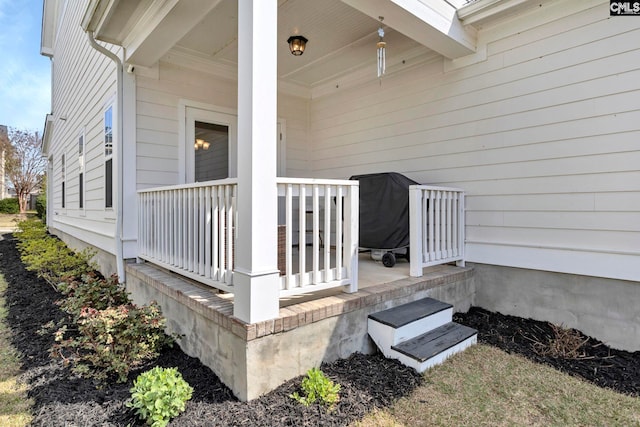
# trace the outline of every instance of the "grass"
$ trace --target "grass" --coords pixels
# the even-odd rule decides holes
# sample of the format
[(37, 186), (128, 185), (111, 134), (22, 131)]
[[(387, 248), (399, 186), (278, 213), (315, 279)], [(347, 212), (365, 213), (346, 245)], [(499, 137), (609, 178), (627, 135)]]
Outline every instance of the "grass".
[(28, 211), (24, 214), (8, 214), (0, 213), (0, 228), (7, 228), (14, 229), (19, 221), (22, 221), (28, 218), (34, 217), (36, 216), (35, 211)]
[(508, 354), (498, 349), (485, 345), (477, 345), (453, 357), (444, 364), (433, 368), (425, 373), (425, 384), (417, 389), (413, 394), (400, 400), (390, 408), (373, 412), (360, 422), (355, 423), (353, 427), (456, 426), (505, 426), (522, 425), (545, 426), (640, 426), (640, 398), (634, 398), (601, 388), (557, 371), (550, 367), (533, 363), (520, 356)]
[(7, 288), (6, 280), (0, 274), (0, 426), (9, 427), (20, 427), (28, 425), (32, 418), (30, 414), (31, 401), (26, 398), (26, 386), (18, 382), (18, 378), (20, 367), (19, 354), (10, 342), (10, 337), (11, 331), (6, 321), (7, 315), (7, 309), (4, 294)]

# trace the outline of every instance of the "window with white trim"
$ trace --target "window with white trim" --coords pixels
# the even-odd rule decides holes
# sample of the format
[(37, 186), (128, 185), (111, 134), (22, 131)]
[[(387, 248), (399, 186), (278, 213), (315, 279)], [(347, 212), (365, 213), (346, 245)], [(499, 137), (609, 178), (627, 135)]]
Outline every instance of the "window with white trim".
[(109, 106), (104, 113), (104, 156), (105, 171), (104, 175), (105, 179), (105, 208), (113, 208), (113, 107)]

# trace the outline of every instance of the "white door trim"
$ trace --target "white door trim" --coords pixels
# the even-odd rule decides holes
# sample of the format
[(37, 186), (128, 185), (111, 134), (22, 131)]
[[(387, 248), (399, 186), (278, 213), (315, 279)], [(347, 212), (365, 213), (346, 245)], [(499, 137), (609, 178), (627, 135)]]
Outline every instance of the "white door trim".
[(192, 145), (185, 142), (195, 140), (195, 121), (199, 121), (227, 126), (229, 130), (229, 177), (237, 177), (237, 112), (231, 109), (194, 101), (184, 100), (180, 100), (178, 107), (179, 127), (179, 143), (178, 150), (179, 172), (179, 183), (182, 184), (194, 182), (194, 153), (192, 149)]
[[(178, 119), (179, 125), (178, 134), (179, 144), (178, 148), (179, 176), (179, 184), (194, 182), (194, 158), (190, 143), (188, 148), (186, 142), (195, 140), (194, 129), (194, 124), (196, 120), (229, 126), (229, 177), (237, 177), (237, 110), (185, 99), (180, 99), (178, 105)], [(278, 152), (277, 176), (286, 176), (287, 166), (286, 151), (286, 119), (278, 118), (277, 148)]]

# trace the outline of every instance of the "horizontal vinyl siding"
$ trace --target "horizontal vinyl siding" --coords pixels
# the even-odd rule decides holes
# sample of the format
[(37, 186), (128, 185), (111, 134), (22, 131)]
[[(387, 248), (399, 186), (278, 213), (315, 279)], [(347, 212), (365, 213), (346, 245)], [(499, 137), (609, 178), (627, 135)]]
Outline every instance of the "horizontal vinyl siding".
[(421, 183), (462, 187), (467, 193), (467, 253), (469, 261), (633, 280), (640, 279), (640, 69), (640, 47), (631, 41), (640, 39), (640, 20), (609, 18), (607, 2), (557, 1), (537, 10), (480, 31), (478, 38), (487, 44), (487, 60), (449, 71), (443, 59), (383, 77), (381, 83), (375, 82), (313, 100), (310, 107), (312, 169), (315, 177), (344, 178), (357, 174), (396, 170)]
[[(181, 67), (173, 64), (161, 62), (159, 66), (159, 78), (137, 76), (137, 180), (139, 189), (175, 184), (179, 183), (179, 120), (185, 120), (177, 115), (180, 99), (233, 110), (237, 110), (237, 99), (236, 82), (211, 75), (207, 73)], [(286, 120), (287, 176), (309, 176), (308, 149), (308, 103), (305, 99), (279, 94), (278, 105), (278, 117)]]
[[(48, 204), (53, 210), (52, 227), (66, 232), (79, 239), (95, 245), (108, 252), (114, 253), (114, 242), (115, 224), (113, 211), (104, 208), (104, 164), (103, 111), (107, 101), (116, 95), (116, 68), (112, 61), (92, 48), (80, 26), (84, 10), (80, 1), (68, 1), (63, 10), (54, 48), (52, 90), (52, 108), (55, 120), (49, 151), (54, 160), (53, 173), (48, 184), (52, 186), (53, 199)], [(83, 129), (85, 138), (84, 197), (84, 209), (79, 209), (79, 171), (78, 138)], [(62, 153), (66, 157), (65, 208), (61, 208), (61, 163)], [(66, 116), (66, 120), (59, 119)]]

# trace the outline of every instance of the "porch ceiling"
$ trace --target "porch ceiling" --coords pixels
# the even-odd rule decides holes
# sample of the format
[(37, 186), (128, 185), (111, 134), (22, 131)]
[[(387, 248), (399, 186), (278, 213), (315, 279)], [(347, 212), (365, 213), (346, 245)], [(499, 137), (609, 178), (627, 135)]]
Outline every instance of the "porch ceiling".
[[(379, 22), (338, 0), (280, 0), (278, 21), (278, 75), (280, 80), (311, 88), (353, 71), (366, 67), (375, 75), (377, 31)], [(185, 55), (191, 55), (203, 60), (231, 67), (237, 67), (237, 0), (223, 0), (175, 45), (173, 51)], [(386, 28), (387, 60), (389, 64), (430, 52), (426, 47), (390, 28)], [(307, 48), (302, 56), (295, 57), (289, 53), (287, 39), (292, 35), (302, 35), (308, 39)]]

